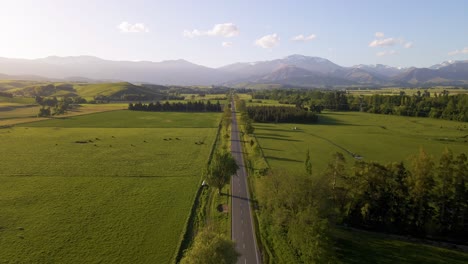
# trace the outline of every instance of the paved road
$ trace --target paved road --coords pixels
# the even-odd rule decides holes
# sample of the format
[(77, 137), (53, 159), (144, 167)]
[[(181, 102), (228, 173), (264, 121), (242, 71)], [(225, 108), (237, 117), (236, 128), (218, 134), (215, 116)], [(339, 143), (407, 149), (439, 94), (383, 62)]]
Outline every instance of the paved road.
[(239, 132), (235, 112), (233, 112), (232, 117), (231, 152), (239, 167), (240, 167), (235, 175), (232, 176), (231, 181), (232, 203), (232, 240), (236, 242), (236, 249), (241, 255), (238, 260), (237, 264), (261, 263), (260, 260), (255, 237), (252, 217), (251, 212), (251, 206), (247, 183), (247, 175), (243, 160), (241, 143), (239, 139)]

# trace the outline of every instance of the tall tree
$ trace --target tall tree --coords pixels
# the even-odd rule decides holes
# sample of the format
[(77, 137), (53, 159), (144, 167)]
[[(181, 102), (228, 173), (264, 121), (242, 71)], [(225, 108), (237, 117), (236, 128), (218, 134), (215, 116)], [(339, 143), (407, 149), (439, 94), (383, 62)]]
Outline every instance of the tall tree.
[(236, 263), (239, 256), (239, 254), (235, 249), (235, 243), (223, 235), (214, 232), (207, 229), (203, 229), (205, 230), (200, 231), (195, 238), (192, 248), (187, 251), (184, 256), (180, 263), (183, 264), (232, 264)]
[(232, 156), (230, 152), (225, 152), (221, 153), (217, 151), (214, 155), (212, 160), (208, 168), (207, 173), (207, 181), (209, 185), (214, 187), (218, 189), (218, 193), (221, 194), (221, 191), (225, 184), (227, 184), (230, 180), (231, 175), (233, 175), (239, 168), (236, 162)]
[(454, 186), (453, 181), (454, 180), (453, 153), (448, 149), (446, 147), (440, 158), (439, 164), (437, 168), (437, 175), (436, 173), (437, 184), (435, 188), (435, 192), (437, 205), (437, 211), (439, 226), (440, 231), (446, 231), (446, 228), (448, 228), (449, 216), (451, 207), (450, 204), (453, 200), (454, 191), (453, 186)]
[(421, 234), (427, 231), (425, 226), (428, 224), (433, 212), (433, 209), (430, 203), (432, 199), (433, 190), (435, 183), (433, 170), (434, 164), (431, 157), (421, 148), (418, 155), (412, 160), (412, 173), (408, 179), (409, 183), (409, 193), (412, 203), (412, 210), (411, 221), (417, 233)]
[(305, 170), (308, 175), (312, 175), (312, 164), (310, 158), (310, 153), (309, 149), (307, 149), (305, 161)]

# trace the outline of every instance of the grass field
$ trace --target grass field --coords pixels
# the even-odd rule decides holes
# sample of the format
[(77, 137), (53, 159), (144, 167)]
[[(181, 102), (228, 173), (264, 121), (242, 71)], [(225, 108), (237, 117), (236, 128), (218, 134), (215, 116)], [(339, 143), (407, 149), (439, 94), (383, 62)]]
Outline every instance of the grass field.
[(351, 230), (341, 228), (333, 229), (333, 237), (337, 240), (336, 251), (341, 263), (367, 263), (371, 264), (376, 263), (390, 264), (397, 263), (445, 263), (458, 264), (467, 263), (468, 259), (468, 253), (417, 243), (406, 241), (389, 235), (363, 231)]
[[(0, 103), (0, 126), (7, 126), (44, 120), (49, 118), (37, 118), (37, 114), (39, 111), (39, 106), (19, 104), (13, 103)], [(77, 106), (70, 110), (64, 114), (53, 118), (63, 119), (74, 116), (111, 111), (118, 110), (127, 109), (128, 105), (119, 103), (111, 104), (86, 104)]]
[(113, 111), (109, 112), (37, 122), (0, 129), (0, 143), (2, 150), (0, 181), (0, 263), (168, 263), (173, 260), (200, 180), (202, 170), (207, 159), (217, 129), (219, 114), (163, 113)]
[[(320, 115), (318, 124), (303, 125), (299, 124), (255, 124), (255, 133), (268, 161), (273, 168), (281, 168), (291, 170), (304, 170), (305, 153), (309, 148), (312, 161), (313, 171), (319, 173), (325, 168), (333, 153), (339, 151), (344, 153), (349, 164), (353, 163), (354, 159), (350, 153), (358, 154), (368, 161), (376, 161), (384, 163), (402, 161), (407, 162), (411, 156), (417, 154), (420, 146), (437, 159), (446, 146), (456, 154), (468, 151), (468, 124), (459, 122), (426, 118), (405, 117), (354, 112), (326, 112)], [(298, 130), (292, 130), (294, 126)]]
[[(256, 137), (270, 166), (274, 169), (280, 169), (303, 174), (305, 155), (309, 148), (312, 161), (313, 174), (317, 175), (322, 173), (334, 152), (340, 151), (345, 154), (349, 166), (353, 165), (354, 159), (353, 155), (358, 155), (367, 161), (377, 161), (383, 163), (403, 161), (409, 165), (409, 159), (422, 147), (437, 160), (445, 147), (451, 148), (454, 154), (465, 153), (468, 149), (468, 125), (465, 123), (426, 118), (416, 118), (382, 115), (354, 112), (326, 112), (320, 115), (320, 123), (307, 125), (301, 124), (254, 124)], [(383, 234), (347, 230), (339, 228), (333, 230), (333, 237), (336, 242), (335, 249), (339, 263), (468, 263), (468, 254), (456, 251), (396, 239)], [(287, 256), (290, 252), (282, 253), (280, 248), (275, 250), (276, 254)], [(253, 178), (254, 188), (257, 181)]]
[(356, 90), (348, 90), (349, 93), (355, 95), (373, 95), (377, 94), (386, 95), (399, 95), (401, 90), (407, 95), (411, 96), (415, 94), (419, 91), (422, 93), (426, 90), (430, 92), (431, 96), (434, 96), (434, 92), (438, 94), (445, 90), (449, 92), (450, 95), (459, 94), (468, 94), (468, 89), (456, 88), (452, 86), (436, 86), (429, 88), (411, 88), (393, 87), (378, 89), (367, 88)]
[(19, 118), (32, 117), (36, 116), (39, 111), (40, 107), (37, 105), (26, 105), (10, 103), (0, 103), (0, 120), (2, 119)]

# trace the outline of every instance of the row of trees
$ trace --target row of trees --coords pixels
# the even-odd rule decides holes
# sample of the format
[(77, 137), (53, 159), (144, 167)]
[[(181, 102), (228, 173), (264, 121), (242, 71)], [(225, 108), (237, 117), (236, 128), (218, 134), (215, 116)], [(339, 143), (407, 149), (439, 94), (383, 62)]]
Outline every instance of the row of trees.
[(372, 113), (387, 114), (406, 116), (413, 116), (439, 118), (467, 122), (468, 120), (468, 95), (464, 94), (460, 94), (449, 96), (448, 93), (438, 95), (430, 98), (426, 91), (426, 95), (418, 96), (409, 96), (405, 95), (395, 96), (391, 96), (377, 95), (358, 97), (349, 96), (348, 99), (350, 102), (349, 109), (355, 111), (364, 111)]
[(260, 122), (289, 123), (314, 123), (318, 121), (318, 115), (312, 112), (306, 111), (304, 109), (295, 107), (273, 106), (249, 106), (246, 110), (247, 114), (249, 118), (256, 122)]
[(372, 113), (408, 116), (430, 117), (461, 121), (468, 121), (468, 95), (464, 94), (451, 95), (445, 90), (439, 93), (432, 94), (427, 90), (422, 92), (418, 91), (413, 95), (407, 95), (402, 90), (399, 95), (381, 95), (361, 96), (351, 95), (344, 91), (295, 90), (272, 90), (270, 91), (256, 91), (252, 93), (252, 99), (272, 99), (277, 100), (281, 103), (292, 104), (302, 108), (308, 107), (312, 112), (319, 112), (324, 109), (336, 111), (362, 111)]
[(212, 104), (211, 101), (199, 101), (193, 102), (189, 101), (185, 103), (180, 102), (176, 102), (170, 103), (167, 101), (163, 103), (157, 101), (156, 103), (142, 104), (141, 102), (133, 104), (134, 103), (129, 103), (128, 108), (129, 110), (144, 111), (156, 111), (179, 112), (218, 112), (222, 111), (221, 105), (218, 100), (216, 104)]
[(466, 154), (461, 154), (455, 157), (451, 151), (447, 149), (443, 152), (437, 164), (422, 148), (418, 155), (413, 158), (410, 168), (408, 170), (403, 163), (392, 163), (384, 165), (376, 162), (356, 161), (351, 171), (347, 171), (344, 156), (340, 153), (335, 154), (328, 166), (326, 174), (331, 181), (330, 186), (335, 207), (335, 217), (338, 223), (344, 223), (354, 226), (376, 230), (424, 237), (429, 236), (444, 239), (466, 239), (468, 235), (468, 164)]
[(13, 94), (5, 92), (1, 92), (0, 90), (0, 96), (4, 97), (13, 98)]
[(266, 175), (260, 178), (256, 187), (256, 193), (260, 209), (258, 215), (261, 232), (268, 240), (268, 244), (274, 259), (270, 262), (287, 263), (334, 263), (335, 259), (328, 218), (331, 205), (329, 190), (321, 178), (299, 173), (291, 173), (277, 170), (271, 171)]
[(251, 119), (247, 113), (247, 110), (246, 101), (236, 97), (236, 110), (241, 113), (241, 117), (240, 119), (241, 123), (244, 127), (245, 132), (248, 134), (252, 134), (254, 131), (253, 122), (252, 117)]

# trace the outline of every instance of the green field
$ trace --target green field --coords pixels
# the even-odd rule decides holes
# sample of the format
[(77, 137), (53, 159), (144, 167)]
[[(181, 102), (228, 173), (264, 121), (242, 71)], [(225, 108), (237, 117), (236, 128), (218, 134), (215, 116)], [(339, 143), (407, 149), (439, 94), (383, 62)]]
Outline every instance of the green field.
[(371, 264), (376, 263), (390, 264), (399, 263), (443, 263), (458, 264), (467, 263), (468, 259), (468, 253), (418, 243), (410, 242), (398, 237), (384, 234), (340, 228), (333, 229), (332, 236), (336, 241), (336, 253), (340, 263), (367, 263)]
[(175, 256), (200, 178), (215, 136), (220, 115), (211, 113), (198, 114), (186, 113), (158, 113), (119, 111), (110, 112), (36, 122), (0, 129), (0, 144), (2, 148), (0, 179), (0, 263), (170, 263)]
[(19, 118), (29, 117), (33, 117), (37, 116), (38, 113), (40, 108), (38, 105), (25, 105), (9, 103), (0, 103), (0, 120), (2, 119)]
[(264, 124), (258, 123), (254, 124), (256, 136), (270, 165), (274, 168), (279, 168), (293, 170), (304, 170), (305, 153), (309, 148), (314, 172), (319, 173), (325, 168), (330, 159), (332, 154), (338, 151), (344, 153), (349, 164), (353, 164), (354, 158), (350, 153), (357, 154), (367, 161), (377, 161), (382, 163), (406, 161), (422, 147), (436, 158), (441, 154), (445, 147), (449, 148), (456, 154), (468, 151), (468, 124), (459, 122), (427, 118), (419, 118), (372, 114), (356, 112), (326, 112), (320, 115), (318, 124)]
[[(274, 169), (279, 169), (291, 172), (305, 173), (304, 162), (307, 148), (311, 155), (313, 175), (318, 175), (322, 173), (331, 159), (331, 155), (338, 151), (344, 153), (349, 166), (352, 167), (356, 155), (367, 161), (376, 161), (384, 164), (403, 161), (409, 166), (411, 157), (418, 153), (418, 149), (422, 147), (434, 157), (436, 164), (444, 148), (450, 148), (456, 156), (460, 153), (467, 153), (468, 147), (468, 124), (464, 123), (437, 119), (394, 116), (372, 114), (355, 112), (326, 112), (320, 115), (319, 124), (273, 124), (255, 123), (255, 134), (260, 146), (269, 165)], [(359, 231), (354, 231), (338, 228), (333, 230), (333, 238), (335, 242), (335, 250), (339, 263), (466, 263), (468, 259), (468, 254), (460, 252), (397, 239), (386, 235)], [(290, 252), (283, 253), (280, 249), (274, 248), (276, 254), (287, 256)], [(258, 183), (258, 177), (254, 177), (254, 183)]]

